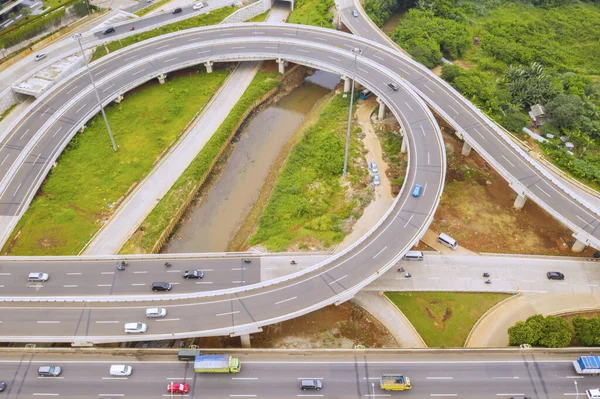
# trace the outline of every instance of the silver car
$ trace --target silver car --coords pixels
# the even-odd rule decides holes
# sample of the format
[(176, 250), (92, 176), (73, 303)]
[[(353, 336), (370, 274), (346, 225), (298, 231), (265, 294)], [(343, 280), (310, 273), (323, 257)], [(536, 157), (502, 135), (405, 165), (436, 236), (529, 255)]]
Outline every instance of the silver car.
[(375, 186), (379, 186), (380, 184), (380, 178), (378, 174), (374, 174), (373, 179), (373, 183)]
[(378, 173), (378, 169), (376, 164), (373, 160), (372, 162), (370, 162), (369, 166), (369, 170), (374, 173)]

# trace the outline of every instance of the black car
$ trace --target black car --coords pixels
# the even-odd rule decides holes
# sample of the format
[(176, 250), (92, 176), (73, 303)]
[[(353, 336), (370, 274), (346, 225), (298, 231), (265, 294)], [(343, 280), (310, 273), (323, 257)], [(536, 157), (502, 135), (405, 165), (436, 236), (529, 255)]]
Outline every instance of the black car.
[(188, 279), (201, 279), (205, 276), (204, 275), (203, 271), (197, 270), (186, 270), (183, 274), (183, 278)]
[(178, 8), (180, 7), (176, 8), (172, 10), (172, 14), (182, 13), (180, 12), (182, 12), (182, 8)]
[(166, 282), (154, 282), (152, 285), (152, 291), (170, 291), (172, 287), (172, 286), (170, 283)]
[(565, 277), (563, 273), (559, 272), (548, 272), (547, 274), (547, 278), (553, 280), (564, 280)]
[(0, 392), (3, 392), (6, 388), (6, 383), (2, 382), (0, 382)]
[(104, 36), (105, 35), (115, 32), (115, 31), (114, 27), (110, 27), (106, 28), (103, 32)]

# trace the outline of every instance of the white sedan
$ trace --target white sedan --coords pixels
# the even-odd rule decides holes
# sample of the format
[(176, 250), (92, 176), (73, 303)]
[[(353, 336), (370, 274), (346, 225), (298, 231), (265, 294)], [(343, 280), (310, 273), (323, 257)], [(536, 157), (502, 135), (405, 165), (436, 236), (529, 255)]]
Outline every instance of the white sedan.
[(202, 3), (197, 3), (193, 5), (193, 9), (195, 10), (199, 10), (203, 8), (204, 6), (204, 4)]

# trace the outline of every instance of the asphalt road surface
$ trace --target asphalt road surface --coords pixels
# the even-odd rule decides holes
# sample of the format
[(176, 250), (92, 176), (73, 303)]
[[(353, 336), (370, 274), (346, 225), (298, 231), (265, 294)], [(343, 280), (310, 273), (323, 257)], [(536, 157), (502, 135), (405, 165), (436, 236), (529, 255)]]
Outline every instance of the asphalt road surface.
[[(429, 356), (403, 354), (394, 356), (372, 355), (357, 352), (353, 355), (269, 356), (237, 355), (241, 358), (242, 368), (239, 374), (196, 374), (190, 362), (177, 362), (173, 356), (142, 362), (133, 358), (95, 359), (89, 356), (76, 358), (47, 355), (43, 356), (25, 354), (20, 358), (8, 358), (0, 361), (0, 376), (9, 386), (2, 395), (8, 399), (51, 397), (86, 399), (99, 398), (156, 398), (169, 397), (165, 389), (169, 382), (187, 382), (190, 386), (189, 398), (226, 398), (239, 397), (294, 398), (301, 397), (346, 398), (387, 397), (428, 398), (436, 397), (480, 399), (505, 398), (526, 395), (534, 399), (555, 399), (576, 396), (575, 380), (582, 399), (586, 396), (581, 394), (587, 389), (598, 388), (600, 377), (575, 375), (571, 362), (577, 355), (566, 359), (554, 358), (541, 359), (537, 355), (507, 356), (482, 355), (456, 358), (440, 354)], [(411, 378), (413, 390), (395, 393), (379, 389), (379, 375), (387, 373), (405, 374)], [(58, 365), (64, 370), (59, 378), (37, 377), (37, 368), (43, 365)], [(132, 366), (134, 372), (128, 377), (111, 377), (108, 372), (111, 364), (124, 364)], [(320, 379), (324, 385), (322, 391), (301, 391), (300, 386), (301, 379)]]

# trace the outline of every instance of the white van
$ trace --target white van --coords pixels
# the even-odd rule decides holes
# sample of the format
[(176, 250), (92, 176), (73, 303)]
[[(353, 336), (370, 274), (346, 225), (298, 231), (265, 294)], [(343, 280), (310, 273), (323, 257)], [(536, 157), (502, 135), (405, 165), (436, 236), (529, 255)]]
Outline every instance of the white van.
[(424, 257), (424, 255), (422, 251), (418, 251), (410, 250), (412, 251), (408, 251), (403, 258), (404, 260), (413, 261), (422, 261)]
[(456, 250), (458, 246), (457, 242), (451, 237), (444, 233), (440, 233), (437, 239), (437, 242), (453, 250)]
[(110, 375), (119, 377), (131, 375), (132, 371), (132, 367), (127, 365), (111, 365), (110, 370)]
[(167, 312), (168, 311), (164, 308), (156, 307), (154, 308), (150, 308), (146, 309), (146, 317), (150, 319), (153, 318), (161, 318), (166, 316)]
[(586, 390), (586, 394), (588, 399), (600, 399), (600, 388), (598, 388), (594, 389)]
[(35, 272), (37, 273), (29, 273), (28, 277), (28, 281), (31, 282), (44, 282), (48, 281), (49, 277), (49, 274), (45, 273), (39, 273)]

